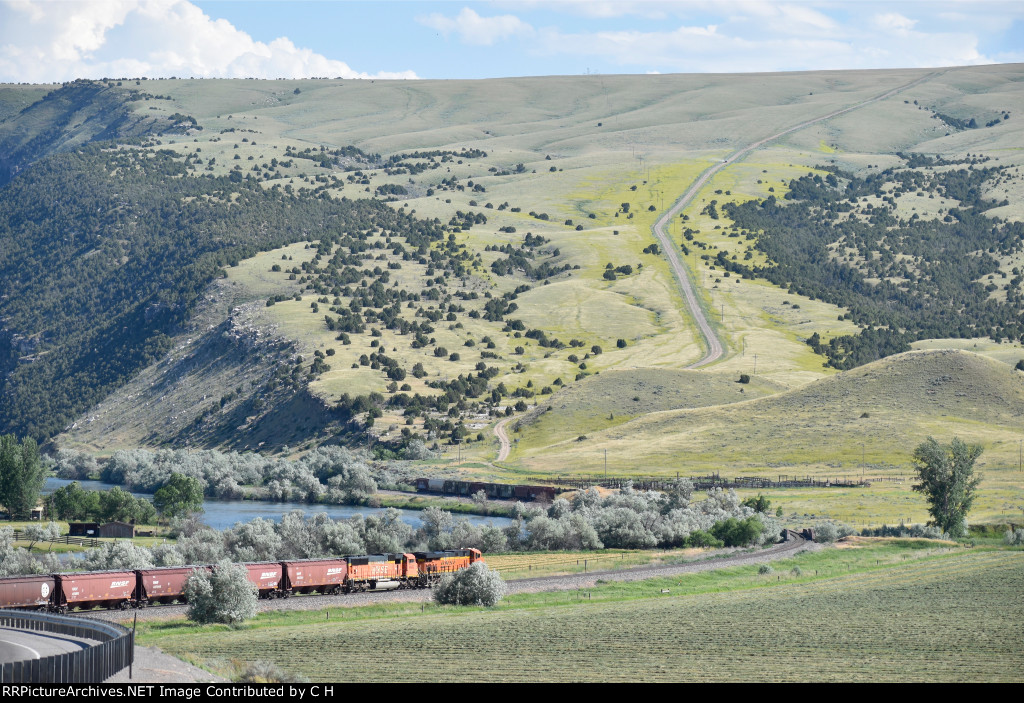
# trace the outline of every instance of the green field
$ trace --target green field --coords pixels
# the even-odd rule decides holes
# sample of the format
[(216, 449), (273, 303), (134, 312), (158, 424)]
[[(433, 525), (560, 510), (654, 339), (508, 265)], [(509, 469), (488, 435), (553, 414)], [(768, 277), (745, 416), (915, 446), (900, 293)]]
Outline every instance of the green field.
[[(226, 669), (230, 660), (264, 660), (314, 681), (640, 681), (1020, 681), (1023, 661), (1018, 645), (1023, 611), (1018, 594), (1024, 583), (1024, 560), (1020, 551), (949, 550), (922, 540), (811, 553), (776, 563), (774, 574), (759, 575), (755, 567), (732, 568), (689, 576), (625, 583), (600, 584), (585, 592), (559, 592), (512, 596), (494, 610), (429, 607), (423, 612), (418, 604), (332, 610), (329, 622), (322, 611), (270, 614), (234, 632), (222, 627), (195, 628), (172, 622), (140, 626), (140, 640), (209, 667)], [(310, 652), (333, 652), (325, 658)]]

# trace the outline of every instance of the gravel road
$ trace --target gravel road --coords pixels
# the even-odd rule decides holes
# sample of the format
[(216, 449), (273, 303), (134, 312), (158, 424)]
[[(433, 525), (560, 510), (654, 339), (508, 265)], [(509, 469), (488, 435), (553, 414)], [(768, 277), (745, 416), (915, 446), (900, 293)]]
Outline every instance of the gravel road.
[(494, 433), (499, 440), (500, 446), (499, 454), (496, 461), (505, 461), (509, 455), (511, 446), (510, 441), (505, 431), (505, 426), (511, 418), (507, 418), (498, 422), (493, 429)]
[(717, 172), (742, 159), (755, 150), (768, 143), (791, 133), (815, 124), (844, 114), (890, 97), (941, 74), (937, 71), (849, 107), (833, 111), (825, 115), (805, 121), (762, 139), (738, 150), (721, 162), (706, 169), (655, 224), (653, 230), (668, 260), (692, 316), (696, 323), (707, 347), (707, 353), (699, 360), (685, 368), (696, 369), (711, 364), (724, 354), (724, 344), (711, 326), (698, 300), (694, 286), (681, 262), (677, 247), (666, 232), (665, 227), (675, 215), (688, 205), (701, 189)]

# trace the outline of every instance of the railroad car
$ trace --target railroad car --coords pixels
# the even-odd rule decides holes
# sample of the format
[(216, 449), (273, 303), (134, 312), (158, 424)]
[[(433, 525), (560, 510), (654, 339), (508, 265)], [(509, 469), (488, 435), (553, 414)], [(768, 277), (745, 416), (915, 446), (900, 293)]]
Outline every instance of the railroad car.
[(248, 562), (241, 565), (247, 569), (249, 581), (257, 587), (259, 598), (274, 598), (282, 596), (284, 584), (283, 573), (283, 562)]
[(138, 607), (144, 607), (151, 604), (169, 604), (176, 601), (187, 602), (184, 593), (185, 583), (194, 570), (200, 570), (210, 571), (211, 567), (207, 565), (198, 566), (164, 567), (136, 570), (137, 584), (135, 600)]
[(55, 578), (51, 575), (33, 575), (31, 576), (19, 576), (0, 579), (0, 608), (47, 609), (55, 587)]
[(489, 499), (511, 499), (527, 501), (536, 500), (550, 502), (554, 500), (559, 489), (552, 486), (520, 485), (473, 482), (450, 479), (439, 479), (417, 478), (416, 483), (417, 492), (440, 493), (446, 495), (471, 496), (482, 490)]
[(348, 561), (342, 557), (337, 559), (312, 559), (285, 561), (281, 562), (283, 569), (284, 582), (282, 587), (283, 595), (322, 593), (320, 594), (339, 594), (345, 591), (348, 574)]
[(97, 607), (111, 609), (116, 608), (127, 609), (136, 604), (135, 594), (137, 585), (137, 576), (135, 571), (104, 571), (84, 573), (64, 573), (54, 574), (55, 585), (50, 604), (51, 609), (63, 613), (74, 608), (88, 609)]

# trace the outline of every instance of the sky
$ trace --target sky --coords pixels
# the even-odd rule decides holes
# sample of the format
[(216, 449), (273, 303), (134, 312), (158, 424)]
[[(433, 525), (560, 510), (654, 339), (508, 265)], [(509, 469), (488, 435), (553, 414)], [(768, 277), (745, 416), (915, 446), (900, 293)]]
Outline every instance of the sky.
[(589, 0), (514, 0), (487, 2), (241, 0), (0, 0), (0, 83), (50, 83), (82, 78), (189, 77), (464, 79), (535, 75), (711, 73), (922, 67), (1024, 62), (1024, 3), (1020, 0), (855, 0)]

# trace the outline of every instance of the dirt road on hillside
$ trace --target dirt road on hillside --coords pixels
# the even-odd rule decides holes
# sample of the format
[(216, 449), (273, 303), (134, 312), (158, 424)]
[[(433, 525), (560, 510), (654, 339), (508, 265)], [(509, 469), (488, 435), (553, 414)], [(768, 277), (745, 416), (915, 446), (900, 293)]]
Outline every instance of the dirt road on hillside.
[(742, 159), (757, 148), (793, 132), (885, 99), (937, 76), (943, 72), (934, 72), (906, 84), (854, 105), (803, 122), (760, 140), (735, 152), (721, 162), (706, 169), (673, 205), (658, 220), (652, 229), (669, 262), (691, 314), (697, 325), (707, 351), (702, 358), (685, 368), (696, 369), (713, 363), (723, 356), (725, 349), (724, 343), (709, 322), (697, 296), (695, 287), (681, 261), (678, 249), (664, 229), (675, 215), (685, 208), (716, 173)]
[(505, 425), (513, 418), (507, 418), (498, 422), (494, 428), (494, 433), (499, 440), (500, 444), (499, 454), (496, 461), (504, 461), (508, 456), (510, 452), (510, 441), (505, 431)]

